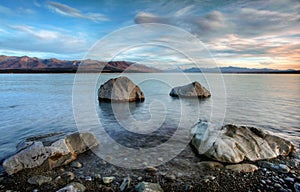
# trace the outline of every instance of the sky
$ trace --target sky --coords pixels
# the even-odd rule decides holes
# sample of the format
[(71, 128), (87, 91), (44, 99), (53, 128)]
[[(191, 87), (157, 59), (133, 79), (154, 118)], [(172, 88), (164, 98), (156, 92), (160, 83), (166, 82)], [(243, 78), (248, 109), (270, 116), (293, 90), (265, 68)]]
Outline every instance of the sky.
[[(291, 69), (300, 69), (300, 0), (263, 0), (259, 1), (237, 0), (216, 1), (212, 0), (175, 0), (171, 1), (161, 0), (154, 1), (150, 0), (103, 0), (87, 1), (79, 0), (75, 1), (65, 0), (50, 1), (36, 0), (0, 0), (0, 55), (19, 56), (27, 55), (32, 57), (47, 58), (54, 58), (70, 60), (88, 58), (90, 52), (97, 53), (99, 60), (123, 60), (136, 62), (156, 67), (167, 68), (178, 67), (183, 68), (192, 67), (194, 63), (206, 63), (207, 68), (212, 66), (208, 60), (215, 62), (217, 66), (230, 66), (254, 68)], [(122, 45), (131, 43), (132, 38), (137, 38), (143, 44), (122, 50), (112, 58), (101, 55), (103, 50), (107, 47), (118, 49)], [(151, 23), (160, 24), (149, 38), (146, 26)], [(152, 43), (153, 38), (157, 42), (168, 42), (172, 47), (166, 47)], [(197, 40), (201, 41), (202, 48), (197, 47)], [(97, 44), (103, 46), (98, 50), (94, 50)], [(103, 39), (107, 39), (106, 44), (101, 43)], [(191, 34), (186, 36), (181, 35), (185, 33)], [(145, 27), (131, 27), (136, 25)]]

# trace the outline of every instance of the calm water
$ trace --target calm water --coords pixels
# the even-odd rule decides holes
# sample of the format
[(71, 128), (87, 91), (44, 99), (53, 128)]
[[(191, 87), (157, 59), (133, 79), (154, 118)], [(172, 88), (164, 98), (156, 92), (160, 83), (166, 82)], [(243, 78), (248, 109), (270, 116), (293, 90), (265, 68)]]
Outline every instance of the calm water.
[[(200, 74), (191, 74), (187, 76), (180, 74), (127, 74), (133, 81), (139, 84), (145, 95), (146, 99), (143, 103), (120, 104), (98, 103), (96, 93), (98, 86), (110, 78), (119, 76), (116, 74), (101, 74), (96, 87), (94, 80), (96, 74), (83, 75), (77, 79), (80, 86), (80, 94), (72, 97), (75, 74), (0, 74), (0, 160), (15, 152), (16, 144), (29, 136), (54, 132), (67, 132), (77, 130), (73, 112), (73, 106), (81, 109), (76, 113), (81, 119), (77, 121), (78, 125), (89, 130), (97, 130), (101, 124), (113, 139), (129, 147), (154, 147), (158, 142), (163, 143), (173, 135), (177, 127), (191, 126), (200, 119), (207, 119), (221, 124), (224, 118), (225, 122), (243, 125), (251, 125), (265, 128), (274, 132), (288, 134), (299, 146), (300, 126), (300, 75), (294, 75), (226, 74), (222, 76), (215, 74), (204, 76)], [(196, 80), (212, 91), (212, 97), (204, 100), (193, 100), (172, 98), (168, 95), (172, 86), (184, 84)], [(138, 143), (131, 142), (132, 140), (143, 136), (142, 142)], [(98, 118), (98, 124), (93, 119), (93, 113)], [(153, 137), (160, 137), (159, 141), (154, 142)], [(224, 85), (220, 80), (224, 81)]]

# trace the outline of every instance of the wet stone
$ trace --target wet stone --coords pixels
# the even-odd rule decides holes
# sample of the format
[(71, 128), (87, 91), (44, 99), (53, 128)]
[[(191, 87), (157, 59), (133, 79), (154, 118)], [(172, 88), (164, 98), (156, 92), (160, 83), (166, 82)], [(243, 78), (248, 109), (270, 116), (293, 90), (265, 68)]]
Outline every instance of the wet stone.
[(71, 164), (72, 167), (75, 168), (81, 168), (82, 166), (82, 164), (76, 161), (73, 161)]
[(61, 179), (65, 182), (67, 183), (75, 179), (75, 177), (74, 173), (73, 173), (69, 171), (66, 172), (61, 175)]
[(31, 177), (26, 181), (29, 183), (35, 185), (41, 185), (45, 183), (47, 183), (52, 181), (52, 178), (50, 177), (48, 177), (40, 175), (36, 175), (36, 176)]
[(111, 176), (109, 177), (103, 177), (103, 179), (102, 179), (104, 184), (108, 184), (113, 182), (115, 179), (115, 177)]

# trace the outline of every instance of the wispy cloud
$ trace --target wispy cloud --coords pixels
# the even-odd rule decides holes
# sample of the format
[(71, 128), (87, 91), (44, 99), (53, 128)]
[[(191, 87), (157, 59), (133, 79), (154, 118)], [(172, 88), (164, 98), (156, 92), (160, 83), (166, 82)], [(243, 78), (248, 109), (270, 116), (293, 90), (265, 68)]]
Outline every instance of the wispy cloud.
[(48, 7), (52, 10), (62, 15), (79, 18), (91, 20), (95, 22), (104, 21), (109, 21), (109, 18), (104, 15), (100, 13), (83, 13), (79, 10), (64, 4), (55, 2), (48, 2)]
[[(86, 38), (83, 34), (75, 34), (69, 33), (64, 30), (61, 30), (65, 32), (36, 28), (31, 26), (25, 25), (10, 25), (8, 28), (10, 33), (2, 35), (0, 41), (1, 49), (5, 50), (18, 51), (47, 53), (50, 54), (72, 54), (76, 53), (79, 54), (87, 51), (90, 46), (90, 44)], [(12, 38), (11, 34), (15, 34)]]
[(9, 15), (13, 14), (13, 12), (10, 8), (0, 5), (0, 13), (4, 15)]

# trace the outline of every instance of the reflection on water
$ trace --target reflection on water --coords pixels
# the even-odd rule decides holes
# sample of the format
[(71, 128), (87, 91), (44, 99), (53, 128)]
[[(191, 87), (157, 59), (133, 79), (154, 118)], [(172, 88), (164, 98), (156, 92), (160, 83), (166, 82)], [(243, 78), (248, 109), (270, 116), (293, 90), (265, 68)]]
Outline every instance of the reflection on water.
[[(229, 74), (223, 75), (226, 88), (226, 94), (212, 93), (212, 98), (201, 100), (193, 100), (172, 98), (168, 95), (172, 87), (186, 84), (196, 80), (209, 89), (215, 84), (214, 88), (221, 85), (217, 82), (211, 81), (207, 82), (206, 79), (212, 79), (218, 74), (210, 74), (208, 78), (200, 74), (190, 74), (186, 75), (180, 74), (125, 74), (140, 86), (145, 95), (146, 99), (143, 103), (118, 104), (98, 103), (97, 96), (97, 87), (109, 79), (119, 76), (118, 74), (101, 74), (96, 87), (88, 78), (81, 82), (85, 89), (81, 93), (81, 98), (86, 98), (86, 102), (96, 107), (91, 112), (85, 102), (81, 104), (83, 121), (77, 123), (83, 123), (87, 130), (99, 130), (99, 125), (92, 120), (91, 113), (96, 114), (97, 119), (103, 127), (105, 132), (116, 142), (130, 148), (151, 148), (157, 145), (161, 145), (174, 136), (178, 129), (182, 127), (182, 136), (189, 132), (190, 127), (200, 118), (211, 120), (212, 111), (217, 122), (225, 116), (225, 123), (230, 123), (262, 127), (275, 132), (279, 132), (294, 136), (293, 140), (299, 143), (300, 131), (300, 75), (245, 75)], [(0, 160), (15, 152), (16, 144), (27, 137), (54, 132), (68, 132), (78, 130), (73, 115), (72, 92), (74, 78), (74, 74), (0, 74), (0, 81), (0, 138)], [(95, 94), (91, 98), (86, 95), (89, 89)], [(100, 142), (106, 142), (102, 139), (103, 134), (99, 131)], [(222, 105), (226, 106), (226, 114), (222, 110)], [(220, 98), (226, 98), (226, 103), (222, 103)]]

